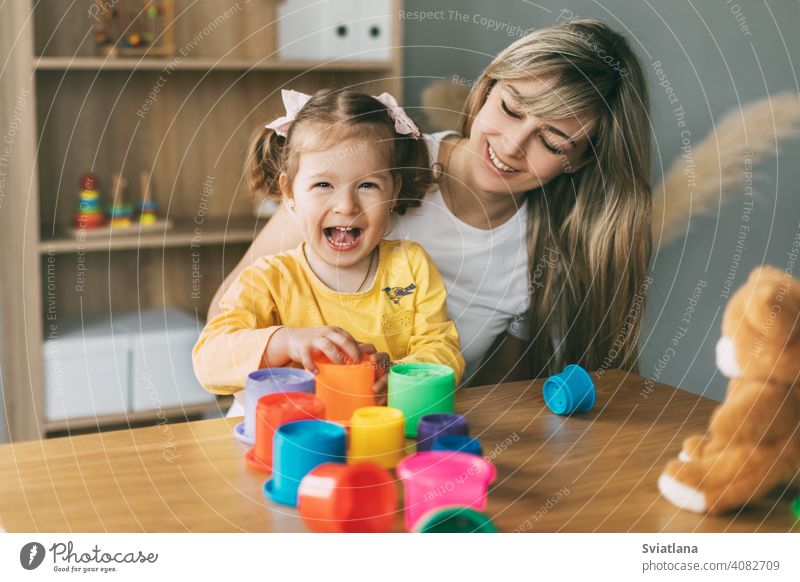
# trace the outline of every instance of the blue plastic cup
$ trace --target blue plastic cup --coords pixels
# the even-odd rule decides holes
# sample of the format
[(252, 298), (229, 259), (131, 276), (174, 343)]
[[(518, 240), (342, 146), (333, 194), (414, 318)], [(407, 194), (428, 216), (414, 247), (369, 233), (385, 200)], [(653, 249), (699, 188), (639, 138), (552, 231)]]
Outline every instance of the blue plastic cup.
[(314, 375), (305, 370), (294, 368), (263, 368), (249, 374), (244, 387), (244, 420), (235, 427), (234, 434), (241, 441), (252, 446), (255, 442), (257, 400), (266, 395), (279, 392), (301, 392), (314, 394), (315, 390), (315, 382)]
[(596, 393), (594, 383), (588, 372), (579, 365), (568, 365), (561, 373), (549, 377), (545, 382), (543, 388), (543, 394), (546, 405), (555, 413), (561, 415), (568, 415), (575, 412), (582, 413), (590, 411), (594, 407), (596, 400)]
[(298, 489), (303, 477), (316, 467), (324, 463), (346, 463), (346, 430), (342, 425), (320, 420), (299, 420), (282, 425), (275, 433), (273, 444), (272, 478), (264, 484), (263, 490), (266, 497), (275, 502), (296, 508), (298, 500)]
[(425, 415), (420, 418), (417, 429), (417, 452), (421, 452), (430, 451), (436, 438), (442, 435), (468, 435), (468, 425), (466, 419), (460, 415), (449, 413), (435, 413)]
[(436, 451), (438, 450), (445, 451), (458, 451), (479, 456), (483, 456), (482, 447), (478, 439), (465, 435), (447, 434), (436, 437), (430, 450)]

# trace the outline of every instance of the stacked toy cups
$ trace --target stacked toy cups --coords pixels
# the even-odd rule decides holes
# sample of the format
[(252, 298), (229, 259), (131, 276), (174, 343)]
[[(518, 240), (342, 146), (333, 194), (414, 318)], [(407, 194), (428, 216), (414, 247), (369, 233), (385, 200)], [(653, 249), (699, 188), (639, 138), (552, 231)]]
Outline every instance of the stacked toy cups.
[(392, 475), (385, 469), (371, 462), (344, 465), (336, 463), (325, 463), (311, 470), (302, 480), (298, 493), (300, 514), (306, 524), (312, 531), (323, 532), (360, 532), (373, 533), (389, 531), (397, 508), (397, 494)]
[(249, 466), (259, 471), (270, 472), (272, 468), (273, 442), (276, 430), (288, 422), (313, 419), (325, 420), (325, 408), (323, 403), (312, 394), (297, 392), (280, 392), (261, 397), (258, 402), (256, 410), (256, 435), (254, 447), (247, 452), (245, 457)]
[(269, 394), (284, 392), (301, 392), (313, 394), (315, 389), (315, 382), (313, 374), (304, 370), (293, 368), (264, 368), (249, 374), (244, 387), (244, 420), (235, 427), (234, 434), (243, 443), (251, 445), (255, 444), (256, 416), (256, 407), (260, 398)]
[(454, 371), (449, 366), (427, 363), (407, 363), (393, 366), (389, 372), (388, 385), (388, 405), (400, 410), (406, 418), (405, 433), (407, 437), (416, 437), (418, 422), (422, 416), (432, 413), (452, 413), (454, 409), (455, 379)]
[(358, 409), (353, 413), (350, 423), (350, 446), (348, 460), (352, 462), (371, 461), (386, 469), (394, 468), (405, 454), (405, 420), (401, 411), (393, 407), (371, 406)]
[(273, 501), (293, 507), (297, 507), (298, 491), (301, 480), (313, 469), (325, 463), (345, 463), (346, 435), (345, 428), (338, 424), (317, 420), (300, 420), (287, 423), (277, 429), (274, 437), (273, 448), (272, 478), (264, 484), (264, 494)]
[(314, 360), (318, 370), (316, 377), (316, 396), (325, 403), (328, 420), (348, 426), (352, 415), (359, 408), (375, 405), (375, 396), (373, 392), (373, 387), (375, 380), (375, 366), (368, 360), (353, 364), (336, 364), (324, 359)]
[(420, 518), (431, 510), (448, 506), (463, 506), (481, 510), (485, 508), (488, 486), (495, 476), (494, 466), (482, 457), (462, 452), (442, 451), (430, 451), (412, 455), (402, 460), (397, 468), (397, 475), (404, 482), (405, 496), (405, 518), (408, 531), (412, 531)]

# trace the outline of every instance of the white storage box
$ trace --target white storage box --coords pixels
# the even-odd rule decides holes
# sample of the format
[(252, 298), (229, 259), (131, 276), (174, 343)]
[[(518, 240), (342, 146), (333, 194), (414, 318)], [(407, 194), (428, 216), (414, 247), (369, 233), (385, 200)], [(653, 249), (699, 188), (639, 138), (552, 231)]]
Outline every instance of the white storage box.
[(44, 342), (45, 412), (48, 421), (58, 421), (72, 418), (100, 416), (127, 412), (129, 400), (130, 354), (129, 338), (126, 333), (112, 334), (109, 319), (88, 319), (83, 321), (72, 318), (49, 322), (45, 335), (52, 338)]
[(277, 28), (278, 50), (280, 58), (288, 60), (321, 60), (338, 59), (368, 61), (389, 61), (391, 41), (391, 0), (331, 0), (321, 4), (316, 0), (283, 0), (279, 3), (277, 13), (278, 19)]
[(191, 352), (203, 326), (196, 318), (174, 308), (155, 308), (113, 317), (115, 333), (128, 332), (131, 356), (130, 373), (130, 406), (132, 411), (156, 410), (189, 406), (211, 402), (214, 397), (197, 382), (193, 370)]

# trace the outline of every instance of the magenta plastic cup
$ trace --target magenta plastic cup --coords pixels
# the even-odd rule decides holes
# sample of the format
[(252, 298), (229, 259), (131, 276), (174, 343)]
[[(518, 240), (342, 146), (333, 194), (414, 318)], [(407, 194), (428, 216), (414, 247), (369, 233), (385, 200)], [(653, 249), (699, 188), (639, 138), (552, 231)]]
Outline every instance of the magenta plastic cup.
[(400, 462), (397, 468), (397, 476), (404, 482), (405, 498), (405, 515), (407, 531), (412, 531), (419, 518), (431, 510), (441, 507), (458, 505), (480, 510), (485, 509), (488, 486), (495, 477), (495, 467), (483, 458), (467, 453), (447, 451), (430, 451), (409, 456)]

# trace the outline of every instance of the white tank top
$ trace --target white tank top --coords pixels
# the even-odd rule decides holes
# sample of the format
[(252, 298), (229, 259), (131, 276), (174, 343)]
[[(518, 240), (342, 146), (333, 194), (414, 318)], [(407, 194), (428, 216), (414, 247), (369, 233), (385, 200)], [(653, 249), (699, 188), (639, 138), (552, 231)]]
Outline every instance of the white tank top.
[[(494, 340), (506, 330), (518, 337), (527, 337), (524, 318), (527, 305), (528, 273), (527, 230), (527, 202), (523, 204), (514, 216), (499, 227), (489, 230), (478, 229), (463, 222), (452, 213), (444, 202), (439, 188), (435, 187), (422, 200), (421, 207), (408, 209), (404, 215), (398, 217), (386, 239), (410, 239), (421, 244), (434, 260), (446, 284), (449, 317), (456, 323), (466, 364), (464, 383), (469, 385), (471, 377), (479, 368)], [(437, 161), (440, 143), (446, 137), (458, 134), (448, 131), (424, 136), (429, 148), (432, 164)]]

